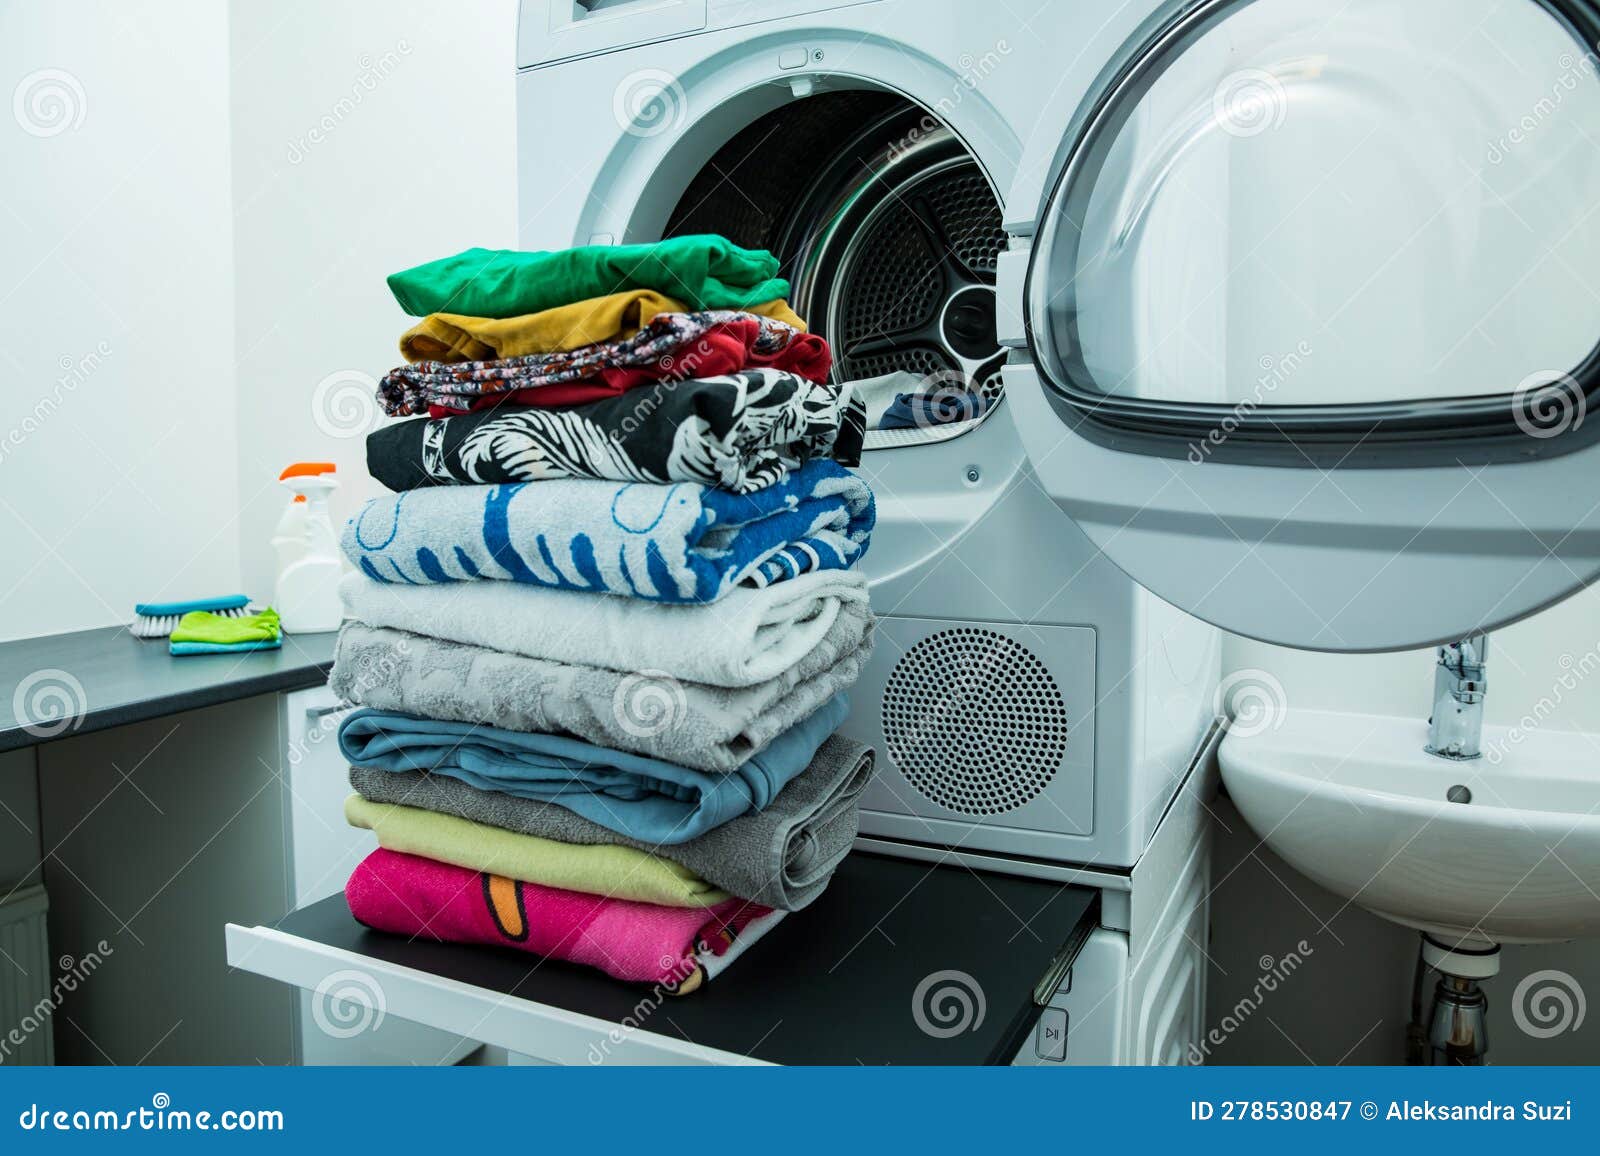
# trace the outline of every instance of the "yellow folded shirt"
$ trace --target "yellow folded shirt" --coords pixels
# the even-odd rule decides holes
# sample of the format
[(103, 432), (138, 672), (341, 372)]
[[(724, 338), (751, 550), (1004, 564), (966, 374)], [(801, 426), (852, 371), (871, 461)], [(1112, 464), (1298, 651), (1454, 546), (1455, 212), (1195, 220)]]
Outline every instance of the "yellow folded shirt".
[(420, 808), (374, 803), (354, 793), (346, 800), (345, 813), (349, 825), (374, 831), (382, 847), (517, 880), (564, 889), (668, 906), (694, 908), (711, 906), (731, 897), (674, 861), (627, 846), (569, 844), (507, 830)]
[[(427, 315), (400, 337), (401, 354), (410, 362), (426, 360), (448, 362), (477, 361), (567, 351), (586, 345), (633, 335), (659, 313), (688, 311), (683, 303), (652, 290), (634, 290), (593, 298), (531, 314), (499, 319), (440, 313)], [(806, 325), (781, 299), (750, 307), (749, 312), (773, 318), (804, 332)]]

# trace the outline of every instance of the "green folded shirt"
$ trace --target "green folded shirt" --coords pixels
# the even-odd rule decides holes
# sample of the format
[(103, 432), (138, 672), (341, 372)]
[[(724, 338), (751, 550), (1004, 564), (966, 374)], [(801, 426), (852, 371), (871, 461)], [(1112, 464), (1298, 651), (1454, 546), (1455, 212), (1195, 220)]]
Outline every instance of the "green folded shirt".
[(656, 243), (615, 246), (592, 245), (560, 251), (525, 252), (476, 248), (388, 276), (388, 284), (404, 311), (414, 316), (447, 313), (489, 318), (515, 317), (627, 290), (652, 289), (687, 304), (690, 309), (742, 309), (788, 296), (789, 283), (776, 277), (779, 262), (769, 251), (744, 249), (717, 235), (676, 237)]
[(486, 825), (451, 815), (405, 806), (372, 802), (355, 793), (344, 804), (349, 825), (374, 831), (382, 847), (513, 879), (568, 890), (675, 907), (709, 907), (731, 897), (681, 865), (664, 857), (620, 844), (569, 844)]
[(185, 614), (171, 634), (170, 641), (174, 643), (203, 643), (217, 645), (231, 645), (245, 643), (274, 642), (281, 638), (281, 627), (278, 613), (269, 607), (260, 612), (249, 616), (227, 617), (204, 611), (196, 611)]

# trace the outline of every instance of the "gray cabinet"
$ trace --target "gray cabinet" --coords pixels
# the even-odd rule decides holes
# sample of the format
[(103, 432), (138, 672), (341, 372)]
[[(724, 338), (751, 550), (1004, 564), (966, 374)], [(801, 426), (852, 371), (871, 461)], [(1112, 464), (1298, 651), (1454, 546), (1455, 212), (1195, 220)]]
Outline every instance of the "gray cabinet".
[(48, 895), (51, 956), (80, 958), (103, 941), (109, 949), (94, 973), (64, 996), (53, 1016), (57, 1063), (282, 1064), (294, 1059), (294, 996), (284, 987), (228, 966), (220, 928), (246, 911), (264, 921), (290, 910), (285, 833), (285, 786), (281, 771), (281, 695), (269, 694), (47, 743), (37, 749), (44, 882)]

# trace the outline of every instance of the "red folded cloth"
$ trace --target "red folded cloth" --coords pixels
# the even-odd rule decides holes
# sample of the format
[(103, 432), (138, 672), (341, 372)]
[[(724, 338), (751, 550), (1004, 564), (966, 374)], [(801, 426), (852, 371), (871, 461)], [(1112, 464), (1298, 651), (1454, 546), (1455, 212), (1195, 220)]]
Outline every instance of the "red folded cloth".
[(831, 350), (822, 336), (799, 332), (778, 349), (765, 353), (756, 341), (765, 331), (770, 333), (773, 325), (762, 326), (760, 318), (723, 322), (707, 330), (686, 347), (664, 355), (645, 367), (607, 368), (581, 379), (484, 394), (465, 407), (429, 403), (428, 414), (436, 419), (507, 404), (549, 408), (576, 405), (616, 395), (639, 386), (658, 382), (717, 376), (753, 368), (775, 368), (815, 381), (826, 381), (831, 367)]
[(503, 359), (456, 363), (424, 361), (393, 368), (379, 383), (379, 401), (390, 416), (427, 412), (436, 418), (505, 403), (552, 407), (579, 404), (617, 395), (640, 384), (724, 375), (747, 369), (772, 368), (818, 382), (826, 381), (832, 363), (828, 342), (773, 318), (734, 311), (659, 314), (635, 334), (563, 351)]
[(762, 923), (749, 931), (755, 936), (772, 924), (772, 908), (733, 898), (709, 908), (675, 908), (554, 888), (475, 871), (408, 854), (379, 848), (357, 866), (346, 886), (346, 899), (356, 920), (377, 930), (441, 941), (504, 945), (537, 955), (593, 966), (621, 980), (663, 984), (678, 995), (695, 990), (717, 969), (712, 961), (727, 954), (755, 920)]

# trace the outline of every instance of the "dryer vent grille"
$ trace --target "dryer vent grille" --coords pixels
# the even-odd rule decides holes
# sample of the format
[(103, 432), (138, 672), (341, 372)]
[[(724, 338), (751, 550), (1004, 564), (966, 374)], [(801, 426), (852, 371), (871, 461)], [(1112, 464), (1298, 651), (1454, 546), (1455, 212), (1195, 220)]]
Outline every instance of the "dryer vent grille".
[(909, 783), (929, 800), (949, 810), (975, 816), (999, 815), (1028, 803), (1049, 785), (1066, 756), (1068, 733), (1067, 711), (1060, 688), (1043, 661), (1019, 641), (992, 630), (964, 627), (937, 631), (915, 644), (897, 662), (886, 681), (881, 708), (887, 756)]

